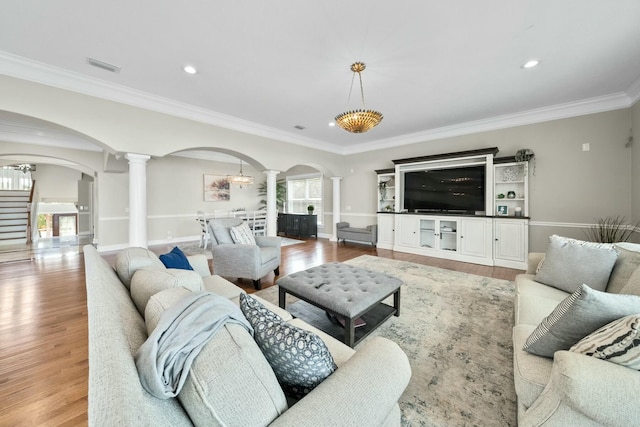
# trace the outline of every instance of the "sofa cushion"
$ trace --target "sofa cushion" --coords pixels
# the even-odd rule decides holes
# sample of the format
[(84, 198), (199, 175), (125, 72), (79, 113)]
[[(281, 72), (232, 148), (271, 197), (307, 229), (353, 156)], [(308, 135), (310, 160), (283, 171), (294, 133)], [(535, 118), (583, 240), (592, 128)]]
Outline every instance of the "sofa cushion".
[(632, 274), (640, 265), (640, 245), (629, 243), (622, 243), (616, 243), (615, 246), (618, 256), (610, 277), (606, 291), (613, 293), (620, 293), (622, 289), (627, 283)]
[(156, 254), (145, 248), (137, 247), (131, 247), (123, 250), (116, 256), (115, 269), (120, 279), (125, 286), (129, 288), (131, 283), (131, 279), (136, 271), (143, 268), (154, 268), (162, 270), (165, 269), (164, 265), (159, 259)]
[(528, 338), (524, 347), (525, 351), (545, 357), (552, 357), (557, 350), (566, 350), (583, 338), (606, 324), (623, 316), (638, 313), (640, 309), (640, 297), (629, 295), (611, 294), (594, 290), (583, 284), (559, 304), (550, 315), (546, 317)]
[(176, 302), (190, 294), (192, 291), (183, 287), (176, 287), (163, 290), (155, 294), (149, 299), (144, 312), (144, 318), (148, 335), (150, 335), (156, 327), (163, 312)]
[[(195, 426), (268, 425), (287, 409), (286, 398), (270, 366), (250, 334), (240, 325), (228, 323), (218, 331), (204, 347), (193, 362), (186, 380), (178, 398)], [(169, 289), (152, 296), (146, 311), (147, 328), (152, 331), (155, 327), (152, 323), (156, 313), (161, 312), (185, 296), (185, 290)]]
[(199, 291), (203, 289), (203, 282), (201, 277), (197, 272), (190, 270), (173, 269), (157, 270), (147, 270), (143, 269), (137, 271), (134, 275), (131, 281), (131, 297), (140, 313), (144, 315), (146, 306), (150, 298), (155, 294), (165, 289), (179, 287), (183, 287), (193, 291)]
[(516, 276), (515, 283), (516, 288), (515, 303), (515, 324), (526, 324), (536, 326), (557, 307), (557, 305), (569, 295), (567, 292), (540, 283), (533, 280), (535, 276), (531, 274), (521, 274)]
[(618, 254), (613, 245), (586, 242), (554, 235), (550, 237), (550, 242), (544, 259), (536, 274), (535, 280), (539, 282), (571, 293), (581, 284), (586, 284), (593, 289), (604, 291), (606, 287)]
[(570, 348), (571, 351), (583, 354), (625, 366), (636, 370), (640, 370), (640, 314), (634, 314), (614, 321), (608, 324), (589, 335)]
[(627, 282), (620, 291), (621, 294), (625, 294), (636, 295), (640, 296), (640, 267), (632, 273)]
[(233, 244), (234, 242), (229, 229), (233, 226), (228, 223), (229, 221), (221, 221), (210, 221), (210, 228), (213, 233), (218, 244)]
[(250, 296), (243, 294), (240, 298), (240, 307), (254, 329), (255, 339), (266, 358), (272, 367), (283, 389), (287, 395), (299, 399), (303, 397), (335, 371), (336, 366), (330, 352), (322, 340), (315, 334), (287, 323)]
[(553, 359), (537, 356), (522, 350), (528, 336), (534, 331), (535, 326), (527, 325), (516, 325), (513, 329), (514, 373), (514, 384), (518, 398), (518, 402), (528, 408), (535, 402), (549, 381), (553, 364)]
[(230, 232), (233, 242), (237, 244), (241, 244), (256, 245), (256, 241), (253, 233), (246, 222), (244, 222), (241, 224), (230, 228)]
[(160, 260), (166, 268), (193, 270), (186, 256), (179, 247), (175, 246), (169, 253), (165, 254), (161, 254), (159, 257)]

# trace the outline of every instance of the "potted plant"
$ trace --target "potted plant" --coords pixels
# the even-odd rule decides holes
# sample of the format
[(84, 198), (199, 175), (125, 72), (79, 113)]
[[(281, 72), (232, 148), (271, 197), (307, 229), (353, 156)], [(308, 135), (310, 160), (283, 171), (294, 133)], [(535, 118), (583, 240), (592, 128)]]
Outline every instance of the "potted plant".
[(309, 215), (313, 215), (314, 211), (314, 205), (309, 205), (308, 204), (307, 209)]

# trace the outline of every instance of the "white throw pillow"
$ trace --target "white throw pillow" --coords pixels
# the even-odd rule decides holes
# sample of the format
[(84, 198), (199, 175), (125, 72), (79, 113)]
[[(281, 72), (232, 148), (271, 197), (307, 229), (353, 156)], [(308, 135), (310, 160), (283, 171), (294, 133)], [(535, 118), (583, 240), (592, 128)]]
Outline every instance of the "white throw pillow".
[(584, 338), (576, 344), (570, 348), (570, 351), (583, 354), (614, 363), (636, 370), (640, 370), (640, 314), (635, 314), (621, 318), (610, 323)]
[(243, 221), (243, 223), (237, 226), (230, 228), (230, 233), (234, 243), (238, 244), (242, 244), (257, 245), (253, 234), (247, 223)]

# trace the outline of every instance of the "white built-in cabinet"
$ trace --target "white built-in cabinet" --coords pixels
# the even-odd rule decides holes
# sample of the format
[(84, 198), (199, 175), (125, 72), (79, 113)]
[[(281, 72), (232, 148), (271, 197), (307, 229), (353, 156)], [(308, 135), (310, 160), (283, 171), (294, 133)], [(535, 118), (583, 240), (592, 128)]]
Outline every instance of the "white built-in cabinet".
[[(487, 265), (493, 265), (492, 254), (492, 219), (484, 217), (480, 218), (449, 216), (437, 216), (418, 214), (395, 214), (395, 228), (393, 250), (421, 255), (445, 258)], [(384, 224), (378, 224), (379, 236), (382, 228), (389, 225), (387, 218), (383, 218), (388, 222)], [(386, 244), (383, 248), (389, 248)], [(379, 218), (384, 215), (380, 213)]]
[(392, 250), (394, 246), (394, 230), (395, 226), (394, 221), (394, 214), (377, 214), (378, 220), (377, 222), (378, 226), (378, 236), (377, 247), (381, 249), (387, 249)]
[(499, 266), (520, 269), (526, 269), (528, 253), (528, 219), (521, 219), (497, 218), (494, 221), (494, 265)]
[[(450, 259), (480, 264), (520, 269), (527, 269), (529, 213), (528, 162), (516, 162), (514, 158), (493, 158), (488, 149), (476, 152), (463, 152), (394, 161), (396, 169), (377, 170), (378, 248)], [(402, 192), (403, 172), (430, 168), (435, 163), (440, 167), (448, 162), (458, 165), (479, 157), (486, 158), (487, 169), (487, 198), (486, 215), (470, 216), (436, 215), (421, 213), (414, 214), (403, 211)], [(401, 199), (395, 200), (399, 193)]]

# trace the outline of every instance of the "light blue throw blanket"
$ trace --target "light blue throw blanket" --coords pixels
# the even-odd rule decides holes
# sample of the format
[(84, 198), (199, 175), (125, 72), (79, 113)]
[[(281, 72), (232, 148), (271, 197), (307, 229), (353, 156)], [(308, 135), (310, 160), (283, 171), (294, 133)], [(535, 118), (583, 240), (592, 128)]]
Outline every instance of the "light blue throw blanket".
[(239, 308), (226, 298), (209, 292), (194, 292), (167, 309), (161, 316), (157, 326), (135, 355), (135, 361), (142, 385), (149, 393), (163, 400), (177, 396), (184, 385), (193, 361), (208, 342), (225, 323), (230, 322), (242, 325), (253, 335), (253, 330)]

